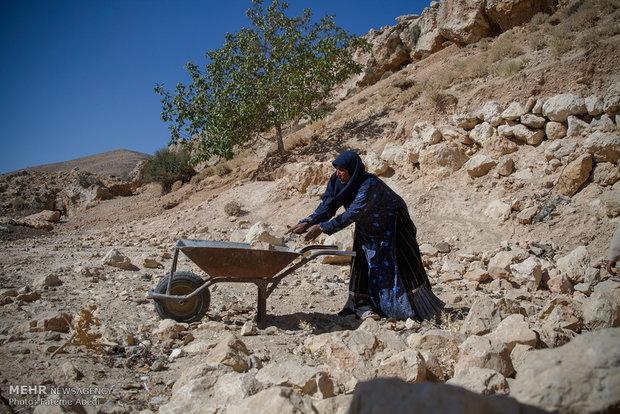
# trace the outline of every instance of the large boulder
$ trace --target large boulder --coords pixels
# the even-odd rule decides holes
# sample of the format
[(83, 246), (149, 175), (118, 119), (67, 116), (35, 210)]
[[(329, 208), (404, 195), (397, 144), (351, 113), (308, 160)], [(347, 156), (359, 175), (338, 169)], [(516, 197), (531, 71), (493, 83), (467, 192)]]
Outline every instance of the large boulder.
[(616, 82), (611, 84), (606, 92), (604, 99), (604, 111), (610, 116), (617, 115), (620, 110), (620, 82)]
[(414, 412), (429, 414), (457, 413), (462, 414), (483, 414), (500, 413), (543, 414), (544, 411), (534, 407), (518, 403), (515, 399), (507, 397), (485, 396), (457, 386), (431, 383), (411, 384), (399, 379), (391, 378), (387, 379), (377, 379), (359, 384), (349, 408), (348, 414), (376, 414), (380, 413), (401, 414), (408, 414)]
[(426, 380), (426, 366), (425, 359), (419, 351), (414, 349), (407, 349), (384, 360), (380, 363), (376, 371), (377, 377), (393, 377), (400, 378), (411, 383), (419, 383)]
[(438, 30), (437, 21), (438, 8), (432, 7), (426, 7), (423, 11), (419, 19), (410, 23), (406, 29), (401, 33), (401, 38), (404, 44), (411, 50), (410, 55), (416, 59), (421, 59), (440, 50), (445, 40)]
[(455, 144), (442, 142), (431, 146), (420, 152), (420, 167), (423, 174), (438, 177), (447, 177), (462, 167), (468, 159), (467, 155)]
[(587, 113), (587, 110), (584, 99), (574, 94), (565, 93), (557, 95), (547, 100), (543, 105), (542, 109), (545, 116), (552, 121), (561, 122), (565, 122), (570, 115), (579, 115)]
[(573, 196), (588, 179), (592, 170), (593, 164), (592, 155), (588, 153), (582, 155), (568, 165), (560, 177), (556, 185), (556, 190), (559, 194), (567, 196)]
[(238, 372), (243, 372), (248, 370), (250, 366), (248, 362), (250, 353), (244, 343), (232, 333), (225, 333), (220, 339), (219, 343), (211, 350), (206, 359), (206, 363), (220, 363), (230, 367)]
[(571, 283), (575, 284), (583, 282), (585, 277), (585, 274), (589, 266), (590, 258), (587, 248), (584, 246), (579, 246), (567, 254), (558, 258), (556, 261), (556, 266), (559, 273), (564, 274), (568, 277)]
[[(317, 413), (316, 409), (308, 397), (302, 397), (291, 388), (285, 387), (272, 387), (243, 400), (236, 404), (229, 405), (225, 412), (229, 414), (264, 414), (281, 413), (285, 414), (302, 413)], [(201, 409), (197, 411), (203, 412)]]
[(575, 413), (615, 412), (620, 405), (620, 345), (620, 327), (593, 332), (584, 333), (560, 348), (529, 351), (514, 380), (511, 384), (511, 395), (524, 404), (531, 404), (553, 412)]
[(485, 10), (487, 16), (490, 22), (498, 27), (504, 32), (516, 26), (529, 22), (532, 16), (541, 11), (543, 2), (539, 0), (487, 0)]
[(517, 344), (527, 345), (532, 347), (536, 345), (537, 341), (537, 333), (531, 329), (529, 325), (525, 320), (524, 316), (520, 314), (511, 314), (501, 322), (494, 331), (487, 335), (488, 338), (495, 342), (504, 343), (511, 353)]
[(485, 37), (489, 34), (491, 27), (484, 13), (485, 0), (455, 0), (453, 1), (443, 1), (439, 3), (438, 18), (439, 33), (445, 38), (461, 45), (474, 43)]
[(460, 333), (467, 335), (483, 335), (492, 331), (501, 323), (501, 317), (499, 307), (486, 295), (481, 295), (473, 303), (460, 329)]
[(620, 326), (620, 292), (616, 290), (611, 292), (605, 291), (594, 292), (591, 296), (584, 300), (582, 308), (584, 326), (591, 330), (616, 327)]
[(505, 377), (507, 377), (514, 373), (514, 369), (512, 365), (508, 348), (503, 343), (493, 341), (487, 337), (472, 335), (460, 345), (460, 351), (459, 356), (454, 368), (455, 374), (458, 375), (460, 371), (470, 367), (476, 367), (492, 369), (500, 373)]
[(604, 162), (617, 163), (620, 158), (620, 132), (617, 131), (611, 132), (596, 131), (588, 136), (583, 145), (584, 150), (592, 154), (596, 162)]
[(483, 154), (477, 154), (469, 159), (465, 165), (465, 168), (470, 177), (474, 178), (477, 177), (481, 177), (485, 175), (497, 164), (495, 160)]
[(505, 377), (493, 369), (476, 367), (475, 366), (463, 369), (455, 376), (446, 382), (448, 384), (462, 387), (468, 390), (484, 395), (494, 394), (496, 393), (503, 394), (509, 391), (509, 387)]
[(286, 361), (282, 363), (272, 363), (265, 366), (256, 374), (256, 380), (265, 385), (266, 388), (276, 386), (291, 387), (297, 392), (302, 395), (319, 396), (322, 398), (328, 398), (334, 396), (334, 386), (326, 371), (320, 368), (307, 366), (299, 364), (293, 361)]
[(441, 368), (442, 373), (450, 377), (454, 371), (454, 365), (459, 353), (459, 343), (463, 340), (460, 336), (444, 330), (433, 329), (422, 334), (414, 333), (407, 338), (407, 342), (410, 347), (423, 351), (428, 351), (432, 353), (436, 356)]
[(112, 249), (103, 257), (103, 263), (107, 265), (115, 267), (126, 270), (135, 270), (136, 268), (132, 263), (130, 259), (123, 253), (117, 249)]
[(512, 277), (514, 280), (522, 286), (524, 286), (531, 291), (537, 290), (542, 278), (542, 267), (540, 261), (535, 257), (530, 257), (522, 262), (510, 266)]
[(274, 235), (272, 230), (266, 223), (262, 222), (256, 222), (247, 232), (245, 242), (255, 247), (274, 246), (283, 246), (282, 238), (278, 237)]
[(182, 386), (174, 388), (170, 401), (160, 407), (159, 413), (168, 414), (183, 412), (191, 412), (214, 413), (218, 412), (228, 404), (241, 402), (261, 390), (261, 384), (249, 373), (241, 373), (230, 372), (226, 373), (211, 366), (210, 370), (204, 370), (202, 375), (184, 382)]
[(345, 331), (328, 333), (309, 337), (304, 344), (305, 348), (311, 353), (324, 358), (331, 373), (339, 374), (340, 372), (344, 372), (348, 373), (359, 380), (367, 380), (373, 377), (373, 359), (376, 353), (384, 349), (385, 345), (373, 334), (364, 330), (359, 329), (352, 331)]

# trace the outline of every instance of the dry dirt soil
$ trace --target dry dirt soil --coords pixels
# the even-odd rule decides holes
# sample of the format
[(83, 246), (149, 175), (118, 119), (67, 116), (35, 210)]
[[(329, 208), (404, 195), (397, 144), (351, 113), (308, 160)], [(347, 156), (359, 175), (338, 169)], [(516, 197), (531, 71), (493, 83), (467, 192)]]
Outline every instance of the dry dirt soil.
[[(147, 294), (169, 270), (174, 242), (182, 237), (228, 241), (233, 233), (260, 221), (268, 223), (276, 235), (284, 235), (286, 228), (312, 212), (319, 201), (318, 197), (293, 191), (287, 176), (273, 180), (258, 180), (283, 163), (331, 160), (342, 149), (381, 153), (384, 144), (407, 137), (416, 121), (448, 122), (452, 114), (474, 110), (490, 99), (504, 104), (568, 92), (587, 96), (592, 93), (602, 94), (620, 73), (620, 34), (615, 34), (584, 47), (576, 47), (555, 57), (549, 47), (533, 51), (527, 44), (533, 33), (553, 29), (549, 24), (538, 27), (525, 27), (512, 30), (512, 41), (522, 46), (525, 65), (519, 72), (505, 77), (490, 74), (474, 79), (457, 81), (439, 91), (456, 99), (441, 107), (423, 90), (419, 96), (403, 103), (402, 92), (391, 86), (391, 77), (354, 94), (338, 104), (329, 119), (305, 127), (287, 137), (288, 154), (282, 159), (273, 155), (271, 142), (258, 141), (251, 147), (240, 149), (238, 157), (229, 163), (233, 172), (222, 177), (212, 176), (163, 196), (151, 185), (144, 186), (134, 196), (102, 201), (71, 217), (63, 217), (51, 232), (8, 225), (12, 233), (0, 232), (0, 287), (28, 293), (29, 288), (41, 296), (35, 300), (13, 301), (0, 306), (0, 389), (5, 397), (10, 386), (33, 385), (112, 388), (100, 410), (117, 413), (157, 408), (157, 397), (170, 398), (172, 381), (195, 363), (190, 356), (168, 362), (169, 352), (181, 342), (159, 341), (152, 334), (160, 321)], [(583, 244), (597, 263), (602, 264), (616, 223), (606, 216), (600, 201), (605, 191), (589, 181), (568, 205), (559, 206), (552, 221), (523, 226), (514, 220), (494, 221), (481, 214), (490, 201), (502, 198), (529, 199), (541, 204), (554, 198), (553, 190), (543, 186), (542, 148), (520, 148), (519, 163), (541, 178), (518, 188), (510, 179), (491, 175), (473, 181), (463, 170), (443, 180), (428, 179), (415, 169), (396, 171), (384, 180), (405, 198), (418, 229), (419, 244), (449, 242), (452, 254), (481, 254), (498, 249), (503, 241), (525, 247), (533, 242), (550, 246), (557, 253), (566, 253)], [(268, 300), (268, 328), (243, 339), (256, 355), (272, 362), (295, 358), (304, 339), (319, 332), (354, 328), (360, 322), (335, 316), (347, 298), (348, 266), (328, 265), (316, 260), (285, 279)], [(256, 289), (252, 284), (220, 284), (211, 290), (211, 306), (204, 319), (191, 325), (182, 341), (202, 341), (213, 346), (224, 331), (236, 332), (255, 317)], [(46, 312), (59, 311), (74, 317), (89, 305), (95, 305), (105, 346), (100, 354), (83, 346), (68, 346), (52, 358), (52, 352), (69, 339), (69, 333), (31, 331), (31, 322)], [(456, 61), (485, 54), (493, 45), (493, 40), (461, 49), (452, 46), (391, 76), (412, 77), (419, 84), (449, 69)], [(439, 296), (453, 307), (469, 306), (470, 292), (461, 284), (442, 283), (440, 266), (433, 266), (428, 270)], [(114, 247), (130, 258), (136, 270), (122, 270), (102, 264), (102, 258)], [(228, 217), (223, 206), (233, 201), (242, 205), (242, 216)], [(58, 276), (62, 284), (55, 286), (39, 285), (41, 277)], [(178, 269), (200, 272), (192, 263), (182, 257)], [(146, 256), (163, 265), (156, 270), (143, 266)], [(28, 412), (32, 407), (13, 406), (16, 412)], [(288, 242), (294, 248), (304, 246), (300, 239)], [(396, 329), (404, 335), (409, 331), (399, 322)], [(381, 324), (398, 324), (384, 319)]]

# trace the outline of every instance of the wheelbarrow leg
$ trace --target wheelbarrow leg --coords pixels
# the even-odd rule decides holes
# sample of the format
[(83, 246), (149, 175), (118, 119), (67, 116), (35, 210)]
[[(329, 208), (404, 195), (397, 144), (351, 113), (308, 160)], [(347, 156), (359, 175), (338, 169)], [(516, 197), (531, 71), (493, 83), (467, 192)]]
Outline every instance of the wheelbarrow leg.
[(258, 327), (263, 330), (266, 326), (266, 302), (267, 296), (266, 291), (267, 285), (264, 283), (256, 283), (258, 290), (257, 311), (257, 315), (256, 315)]

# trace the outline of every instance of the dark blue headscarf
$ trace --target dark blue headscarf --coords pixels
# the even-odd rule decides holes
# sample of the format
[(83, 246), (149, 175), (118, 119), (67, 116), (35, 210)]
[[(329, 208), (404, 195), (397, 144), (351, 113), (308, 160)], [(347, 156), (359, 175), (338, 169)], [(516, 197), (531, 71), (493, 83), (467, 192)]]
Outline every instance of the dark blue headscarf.
[(325, 219), (325, 216), (332, 217), (341, 205), (347, 208), (356, 197), (358, 190), (364, 179), (365, 175), (365, 166), (357, 153), (352, 151), (345, 151), (338, 156), (331, 164), (335, 167), (337, 166), (345, 169), (349, 172), (350, 178), (348, 182), (344, 185), (339, 180), (336, 173), (333, 173), (327, 185), (326, 191), (322, 196), (322, 202), (314, 213), (313, 218), (308, 225), (311, 225)]

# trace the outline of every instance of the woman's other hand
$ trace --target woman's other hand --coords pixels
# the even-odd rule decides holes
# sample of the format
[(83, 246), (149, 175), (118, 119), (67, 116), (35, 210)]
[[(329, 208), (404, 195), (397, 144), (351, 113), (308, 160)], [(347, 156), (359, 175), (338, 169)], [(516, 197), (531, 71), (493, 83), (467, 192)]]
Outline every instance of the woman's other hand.
[(292, 233), (299, 234), (303, 233), (306, 229), (308, 224), (307, 222), (301, 222), (294, 226), (290, 227), (289, 228), (286, 232), (286, 234), (290, 234)]
[(305, 241), (310, 241), (314, 239), (320, 235), (323, 232), (319, 225), (320, 224), (315, 224), (308, 229), (306, 234), (305, 237)]

